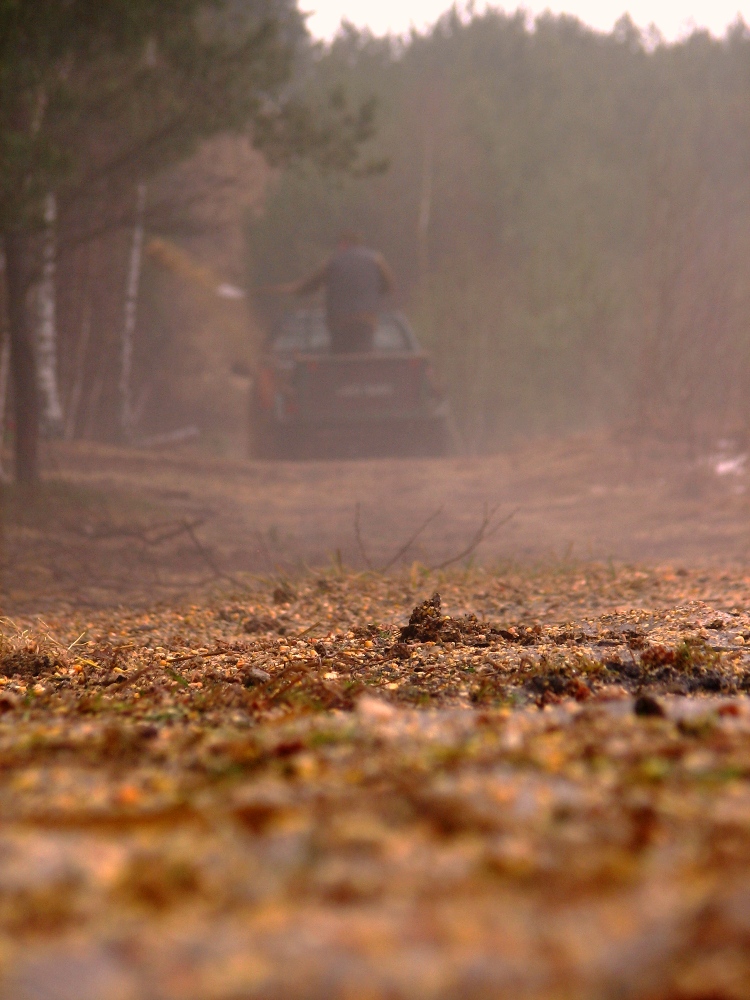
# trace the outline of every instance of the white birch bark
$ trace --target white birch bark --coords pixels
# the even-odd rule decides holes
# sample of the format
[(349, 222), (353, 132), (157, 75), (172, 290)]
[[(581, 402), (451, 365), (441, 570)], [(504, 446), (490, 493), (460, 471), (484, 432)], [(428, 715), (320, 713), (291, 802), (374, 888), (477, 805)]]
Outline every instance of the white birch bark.
[(421, 189), (417, 229), (417, 239), (419, 278), (422, 289), (425, 287), (429, 269), (429, 230), (432, 207), (433, 175), (434, 169), (434, 139), (432, 127), (428, 124), (425, 138)]
[(127, 442), (133, 438), (135, 420), (132, 379), (134, 343), (137, 315), (138, 296), (142, 263), (144, 232), (144, 222), (146, 199), (146, 185), (142, 183), (138, 185), (135, 221), (126, 289), (124, 322), (121, 346), (120, 396), (120, 421), (123, 437)]
[(63, 413), (59, 391), (57, 369), (56, 279), (56, 237), (57, 205), (55, 195), (50, 193), (45, 200), (45, 219), (46, 227), (44, 235), (42, 276), (35, 290), (37, 320), (36, 327), (37, 379), (40, 393), (43, 425), (48, 433), (56, 434), (62, 429)]
[(85, 364), (91, 329), (91, 302), (87, 287), (87, 296), (84, 302), (80, 334), (77, 347), (74, 380), (68, 402), (64, 433), (65, 440), (74, 440), (84, 382)]

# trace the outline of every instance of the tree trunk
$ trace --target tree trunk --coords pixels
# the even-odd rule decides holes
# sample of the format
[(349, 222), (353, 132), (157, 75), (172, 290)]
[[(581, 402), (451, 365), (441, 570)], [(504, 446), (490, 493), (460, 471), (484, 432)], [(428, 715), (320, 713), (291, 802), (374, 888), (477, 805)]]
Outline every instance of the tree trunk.
[(42, 276), (35, 289), (36, 319), (36, 354), (38, 383), (43, 422), (47, 434), (55, 437), (62, 433), (63, 413), (59, 395), (57, 372), (56, 260), (56, 240), (57, 206), (55, 195), (50, 193), (45, 200), (45, 229), (43, 241), (43, 261)]
[(434, 139), (432, 123), (428, 122), (425, 136), (422, 179), (417, 228), (417, 246), (418, 276), (420, 284), (420, 289), (425, 290), (429, 269), (429, 232), (432, 204), (434, 164)]
[(120, 384), (121, 408), (120, 420), (122, 436), (126, 443), (132, 442), (136, 423), (132, 395), (132, 379), (134, 344), (139, 288), (141, 274), (144, 233), (144, 220), (146, 200), (146, 184), (140, 183), (137, 189), (137, 203), (126, 291), (124, 323), (121, 346), (121, 361)]
[(25, 240), (18, 234), (6, 234), (4, 238), (8, 323), (11, 349), (10, 364), (14, 393), (15, 439), (15, 476), (19, 483), (34, 483), (38, 478), (39, 407), (35, 352), (28, 320), (26, 301), (28, 287), (25, 270)]

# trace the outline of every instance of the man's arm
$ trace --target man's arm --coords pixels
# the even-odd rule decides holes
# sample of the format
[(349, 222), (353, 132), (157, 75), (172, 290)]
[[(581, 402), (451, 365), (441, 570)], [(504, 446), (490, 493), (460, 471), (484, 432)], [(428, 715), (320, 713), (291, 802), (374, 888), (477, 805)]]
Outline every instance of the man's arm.
[(271, 285), (262, 286), (256, 289), (256, 293), (275, 294), (286, 294), (300, 296), (308, 295), (317, 291), (325, 285), (328, 272), (328, 260), (320, 268), (308, 276), (296, 281)]
[(302, 296), (312, 294), (326, 285), (328, 275), (329, 263), (327, 260), (320, 268), (307, 277), (292, 283), (291, 294)]

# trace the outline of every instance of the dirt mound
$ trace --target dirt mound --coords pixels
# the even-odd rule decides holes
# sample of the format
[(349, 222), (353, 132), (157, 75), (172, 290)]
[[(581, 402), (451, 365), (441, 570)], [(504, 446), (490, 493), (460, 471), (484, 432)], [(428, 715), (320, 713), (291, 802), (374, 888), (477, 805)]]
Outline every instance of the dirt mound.
[(481, 621), (473, 614), (455, 618), (441, 614), (441, 595), (436, 591), (430, 598), (415, 606), (410, 616), (408, 624), (400, 629), (399, 643), (416, 642), (434, 642), (438, 643), (459, 642), (469, 646), (485, 647), (489, 645), (488, 634), (498, 636), (502, 635), (502, 630)]

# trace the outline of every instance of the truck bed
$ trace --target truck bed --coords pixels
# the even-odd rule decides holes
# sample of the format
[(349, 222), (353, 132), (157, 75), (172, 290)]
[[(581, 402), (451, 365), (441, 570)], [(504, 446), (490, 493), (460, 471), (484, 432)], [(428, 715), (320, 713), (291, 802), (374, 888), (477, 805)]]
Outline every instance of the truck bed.
[(404, 317), (394, 313), (382, 315), (374, 336), (374, 351), (361, 354), (332, 354), (327, 328), (320, 310), (300, 310), (288, 318), (260, 360), (253, 391), (250, 418), (250, 453), (258, 457), (303, 457), (411, 454), (446, 454), (449, 432), (446, 397), (435, 382), (428, 355), (422, 350)]
[(296, 419), (304, 423), (346, 424), (376, 420), (396, 420), (413, 418), (423, 414), (426, 401), (424, 393), (427, 358), (424, 354), (404, 353), (385, 356), (381, 354), (355, 355), (300, 355), (295, 358), (291, 381), (295, 391)]

